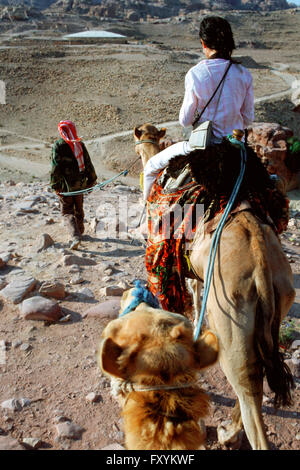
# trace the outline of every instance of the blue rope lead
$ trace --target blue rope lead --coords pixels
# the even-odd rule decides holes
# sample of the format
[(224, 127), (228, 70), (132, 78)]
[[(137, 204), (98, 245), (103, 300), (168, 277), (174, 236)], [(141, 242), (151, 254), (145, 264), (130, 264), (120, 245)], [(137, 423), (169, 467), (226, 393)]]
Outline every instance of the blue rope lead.
[(111, 178), (90, 188), (85, 189), (77, 191), (71, 192), (61, 192), (60, 194), (64, 196), (74, 196), (91, 192), (97, 189), (100, 189), (113, 181), (117, 178), (121, 176), (121, 175), (125, 176), (128, 174), (128, 170), (125, 170), (123, 171)]
[(107, 180), (103, 182), (86, 189), (81, 190), (77, 191), (69, 192), (58, 193), (64, 196), (76, 196), (76, 195), (89, 193), (95, 190), (100, 189), (105, 186), (107, 185), (119, 177), (123, 175), (125, 177), (126, 177), (128, 173), (130, 168), (140, 159), (139, 155), (138, 157), (134, 162), (129, 165), (127, 169), (124, 170), (118, 174)]
[(194, 336), (194, 342), (198, 339), (204, 316), (211, 282), (216, 254), (218, 245), (222, 230), (226, 222), (228, 216), (231, 210), (241, 185), (244, 176), (247, 157), (246, 149), (245, 148), (244, 143), (236, 139), (231, 136), (228, 136), (229, 141), (234, 145), (239, 145), (241, 152), (241, 165), (240, 172), (228, 202), (213, 237), (212, 243), (211, 244), (209, 257), (208, 266), (205, 278), (204, 287), (204, 291), (201, 309), (197, 326)]

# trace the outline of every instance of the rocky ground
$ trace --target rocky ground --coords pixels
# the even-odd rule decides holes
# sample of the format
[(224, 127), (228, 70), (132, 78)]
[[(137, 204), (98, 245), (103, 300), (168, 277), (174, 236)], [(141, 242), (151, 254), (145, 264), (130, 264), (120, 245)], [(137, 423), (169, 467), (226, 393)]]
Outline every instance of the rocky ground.
[[(10, 182), (0, 184), (1, 224), (0, 255), (4, 265), (0, 269), (0, 307), (1, 313), (0, 336), (0, 367), (1, 373), (0, 396), (0, 444), (12, 445), (12, 438), (27, 448), (33, 445), (41, 449), (102, 449), (109, 445), (123, 445), (122, 422), (118, 405), (111, 396), (109, 381), (101, 375), (96, 356), (100, 334), (107, 322), (118, 313), (117, 306), (122, 292), (132, 286), (134, 279), (146, 279), (144, 267), (144, 247), (137, 239), (133, 240), (124, 233), (105, 228), (105, 217), (110, 214), (106, 222), (111, 223), (112, 210), (128, 203), (129, 210), (128, 227), (132, 230), (138, 223), (142, 207), (140, 191), (120, 181), (104, 190), (93, 193), (86, 198), (86, 236), (78, 251), (70, 251), (68, 235), (63, 227), (56, 198), (43, 183), (16, 183)], [(273, 408), (269, 389), (265, 390), (263, 412), (272, 449), (300, 449), (299, 404), (300, 400), (299, 379), (300, 330), (299, 326), (300, 224), (300, 212), (294, 212), (287, 231), (281, 238), (295, 276), (299, 296), (282, 328), (281, 338), (287, 360), (295, 374), (294, 406), (277, 411)], [(216, 439), (216, 426), (229, 418), (234, 401), (234, 395), (219, 367), (215, 366), (200, 377), (203, 388), (210, 394), (212, 402), (211, 412), (207, 420), (207, 449), (222, 449)], [(244, 436), (238, 444), (242, 450), (250, 448)], [(42, 303), (36, 303), (37, 295)]]
[[(185, 73), (201, 56), (196, 38), (198, 20), (192, 16), (184, 23), (114, 24), (116, 30), (131, 34), (128, 44), (117, 45), (69, 46), (46, 41), (26, 43), (22, 36), (27, 29), (20, 23), (2, 31), (0, 50), (0, 78), (7, 84), (7, 104), (0, 106), (0, 254), (0, 402), (0, 448), (79, 449), (102, 449), (109, 445), (122, 446), (124, 439), (119, 406), (111, 396), (109, 382), (101, 374), (95, 358), (102, 329), (116, 312), (120, 294), (137, 279), (146, 279), (143, 244), (119, 231), (103, 232), (103, 206), (111, 214), (122, 209), (127, 200), (130, 209), (128, 223), (132, 230), (138, 223), (143, 206), (137, 178), (141, 167), (134, 167), (129, 176), (86, 198), (86, 236), (77, 253), (70, 251), (68, 236), (62, 224), (56, 196), (48, 190), (49, 158), (59, 119), (70, 118), (77, 123), (79, 134), (83, 136), (95, 164), (100, 181), (126, 167), (135, 158), (131, 128), (144, 122), (167, 123), (168, 133), (176, 138), (182, 137), (175, 122), (182, 98)], [(279, 12), (271, 16), (232, 16), (234, 27), (242, 46), (236, 53), (253, 72), (256, 100), (256, 121), (280, 122), (299, 132), (299, 116), (291, 112), (291, 85), (300, 76), (296, 50), (299, 16)], [(297, 298), (281, 330), (281, 343), (296, 380), (293, 407), (275, 411), (269, 390), (265, 388), (263, 414), (272, 449), (300, 450), (299, 396), (300, 210), (293, 192), (290, 225), (281, 239), (294, 273)], [(229, 418), (234, 402), (234, 394), (218, 365), (201, 376), (202, 384), (212, 399), (211, 413), (207, 419), (207, 449), (226, 449), (217, 443), (216, 426)], [(232, 448), (250, 449), (246, 436)], [(36, 312), (43, 297), (43, 319), (37, 319)], [(259, 47), (254, 47), (253, 39), (261, 41)], [(52, 32), (45, 27), (44, 36)], [(113, 25), (105, 23), (107, 30)]]

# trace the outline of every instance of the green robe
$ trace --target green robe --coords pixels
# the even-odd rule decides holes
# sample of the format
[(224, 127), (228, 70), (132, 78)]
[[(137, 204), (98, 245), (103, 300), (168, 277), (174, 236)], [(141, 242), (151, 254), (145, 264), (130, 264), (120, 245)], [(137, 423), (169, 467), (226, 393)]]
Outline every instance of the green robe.
[(92, 186), (97, 181), (97, 176), (89, 155), (85, 145), (81, 142), (83, 150), (85, 168), (84, 172), (80, 172), (76, 158), (73, 153), (71, 147), (61, 138), (55, 142), (52, 148), (51, 167), (50, 184), (53, 190), (60, 192), (68, 192), (81, 190)]

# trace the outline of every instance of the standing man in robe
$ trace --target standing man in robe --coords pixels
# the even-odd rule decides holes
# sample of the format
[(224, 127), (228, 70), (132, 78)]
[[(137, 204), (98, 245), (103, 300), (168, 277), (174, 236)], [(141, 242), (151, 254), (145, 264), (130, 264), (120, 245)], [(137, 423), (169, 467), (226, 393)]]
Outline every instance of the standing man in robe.
[(88, 152), (84, 144), (77, 135), (75, 124), (72, 121), (66, 120), (59, 123), (58, 128), (61, 138), (55, 142), (52, 148), (51, 171), (50, 184), (52, 188), (58, 195), (62, 214), (71, 236), (70, 249), (77, 249), (80, 244), (84, 228), (83, 194), (71, 196), (64, 196), (60, 193), (79, 191), (94, 186), (97, 180), (97, 176)]

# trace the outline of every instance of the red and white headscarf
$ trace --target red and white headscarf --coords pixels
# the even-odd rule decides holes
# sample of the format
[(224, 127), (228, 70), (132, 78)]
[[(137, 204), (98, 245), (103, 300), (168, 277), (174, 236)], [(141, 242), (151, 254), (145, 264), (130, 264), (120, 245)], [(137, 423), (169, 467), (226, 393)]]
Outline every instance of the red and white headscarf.
[(82, 145), (80, 142), (81, 139), (77, 136), (77, 133), (75, 125), (72, 121), (68, 120), (60, 121), (58, 126), (58, 130), (61, 136), (69, 146), (70, 146), (77, 161), (80, 172), (84, 171), (85, 167), (84, 163), (83, 150)]

